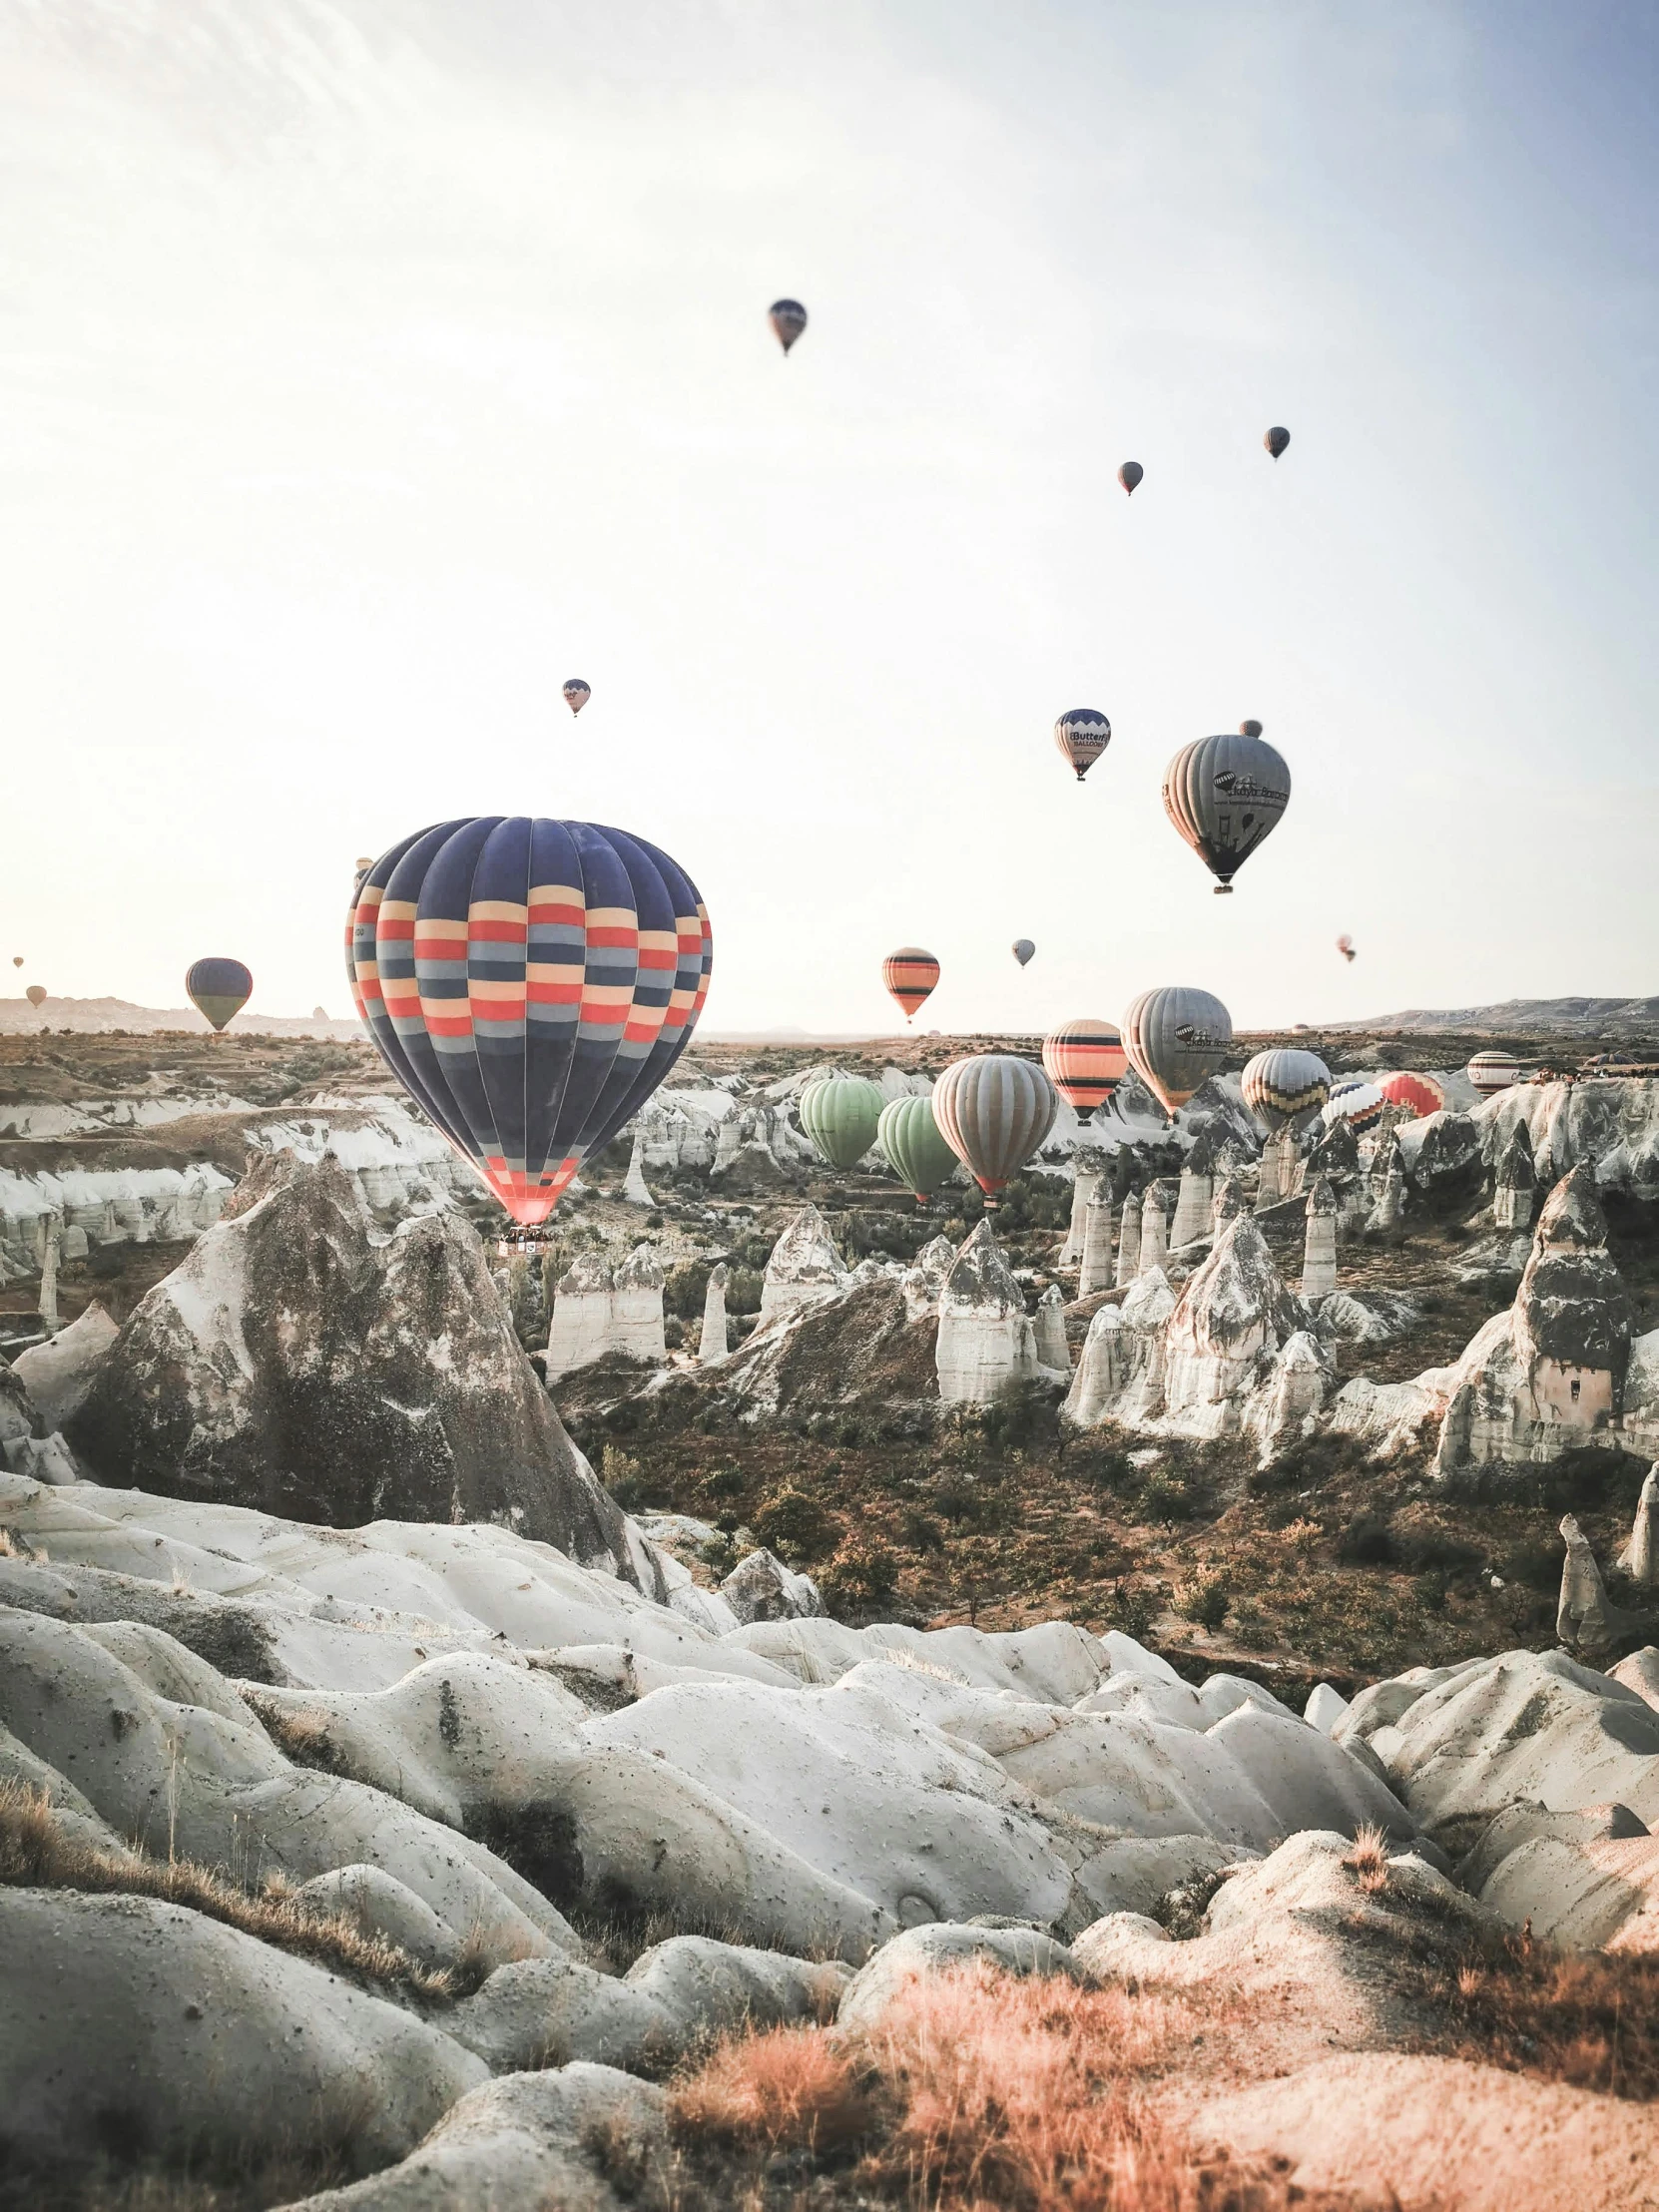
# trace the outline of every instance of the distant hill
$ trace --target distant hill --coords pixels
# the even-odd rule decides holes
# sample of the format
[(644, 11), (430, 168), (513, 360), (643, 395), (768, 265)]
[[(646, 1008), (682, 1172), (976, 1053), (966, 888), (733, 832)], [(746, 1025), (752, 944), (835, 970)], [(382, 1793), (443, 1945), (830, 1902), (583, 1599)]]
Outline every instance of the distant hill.
[(1625, 999), (1574, 997), (1541, 1000), (1518, 999), (1456, 1009), (1414, 1009), (1358, 1021), (1321, 1024), (1327, 1031), (1485, 1032), (1551, 1033), (1589, 1040), (1659, 1032), (1659, 996)]
[[(115, 998), (78, 999), (49, 996), (38, 1010), (24, 998), (0, 998), (0, 1033), (29, 1033), (45, 1028), (83, 1034), (107, 1034), (122, 1030), (143, 1035), (173, 1029), (205, 1034), (210, 1026), (195, 1008), (152, 1009)], [(272, 1017), (248, 1009), (232, 1024), (237, 1033), (302, 1036), (348, 1040), (362, 1035), (357, 1018), (317, 1020), (313, 1017)]]

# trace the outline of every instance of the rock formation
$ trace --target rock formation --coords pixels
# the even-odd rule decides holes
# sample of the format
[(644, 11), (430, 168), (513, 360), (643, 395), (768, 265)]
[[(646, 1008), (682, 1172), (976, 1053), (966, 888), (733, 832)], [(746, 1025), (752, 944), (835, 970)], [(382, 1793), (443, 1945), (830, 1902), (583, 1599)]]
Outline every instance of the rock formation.
[(103, 1361), (65, 1430), (78, 1457), (93, 1473), (189, 1498), (292, 1511), (329, 1526), (355, 1526), (391, 1514), (421, 1521), (498, 1521), (625, 1575), (639, 1574), (623, 1517), (569, 1440), (522, 1351), (490, 1281), (477, 1233), (452, 1212), (418, 1218), (376, 1243), (344, 1169), (330, 1158), (310, 1167), (279, 1156), (253, 1169), (220, 1222), (140, 1304)]
[(1040, 1366), (1070, 1378), (1071, 1362), (1063, 1314), (1063, 1295), (1058, 1285), (1050, 1285), (1038, 1301), (1034, 1325), (1036, 1358)]
[(1120, 1305), (1101, 1307), (1093, 1318), (1063, 1410), (1066, 1420), (1080, 1428), (1115, 1419), (1134, 1427), (1162, 1413), (1166, 1328), (1177, 1301), (1162, 1271), (1137, 1278)]
[(1141, 1235), (1141, 1201), (1136, 1193), (1130, 1192), (1124, 1199), (1120, 1213), (1115, 1281), (1116, 1287), (1123, 1288), (1134, 1282), (1139, 1274)]
[(1496, 1164), (1493, 1209), (1494, 1224), (1501, 1229), (1523, 1233), (1529, 1229), (1534, 1205), (1536, 1180), (1530, 1139), (1524, 1122), (1517, 1121)]
[(1635, 1513), (1631, 1535), (1619, 1558), (1619, 1564), (1635, 1584), (1649, 1588), (1659, 1588), (1659, 1464), (1650, 1468), (1644, 1480)]
[(60, 1238), (55, 1224), (45, 1233), (40, 1285), (37, 1308), (42, 1322), (49, 1333), (55, 1334), (61, 1325), (57, 1299), (57, 1285), (60, 1251)]
[(1557, 1612), (1557, 1636), (1563, 1644), (1593, 1658), (1608, 1651), (1624, 1635), (1639, 1625), (1640, 1618), (1611, 1604), (1595, 1556), (1574, 1515), (1567, 1514), (1558, 1526), (1566, 1547)]
[(1161, 1186), (1155, 1183), (1144, 1194), (1141, 1211), (1141, 1230), (1136, 1275), (1162, 1271), (1167, 1256), (1167, 1217), (1163, 1201), (1164, 1194)]
[(1526, 1130), (1539, 1184), (1552, 1183), (1579, 1163), (1593, 1167), (1598, 1185), (1650, 1200), (1659, 1197), (1659, 1079), (1590, 1080), (1517, 1083), (1473, 1109), (1470, 1116), (1485, 1163), (1495, 1169), (1518, 1126)]
[(1618, 1442), (1630, 1412), (1638, 1429), (1652, 1415), (1645, 1400), (1653, 1340), (1645, 1339), (1629, 1406), (1626, 1387), (1633, 1362), (1629, 1300), (1606, 1246), (1606, 1226), (1590, 1168), (1581, 1165), (1556, 1186), (1543, 1210), (1514, 1305), (1482, 1326), (1454, 1369), (1435, 1466), (1441, 1476), (1485, 1463), (1547, 1460), (1587, 1442)]
[(1088, 1207), (1078, 1289), (1078, 1299), (1091, 1297), (1113, 1286), (1111, 1199), (1108, 1192), (1102, 1191)]
[(903, 1276), (902, 1283), (908, 1319), (914, 1321), (936, 1314), (945, 1282), (955, 1261), (955, 1248), (943, 1236), (932, 1238), (918, 1253), (912, 1266)]
[(667, 1359), (663, 1302), (664, 1276), (651, 1245), (641, 1243), (622, 1266), (614, 1269), (601, 1250), (581, 1253), (556, 1287), (546, 1360), (546, 1373), (550, 1380), (613, 1354), (660, 1364)]
[(1209, 1233), (1213, 1241), (1221, 1236), (1229, 1225), (1249, 1210), (1249, 1203), (1244, 1184), (1237, 1175), (1229, 1175), (1217, 1186), (1212, 1203)]
[(1090, 1203), (1100, 1194), (1105, 1170), (1105, 1158), (1097, 1149), (1080, 1146), (1076, 1155), (1072, 1202), (1067, 1236), (1056, 1264), (1062, 1267), (1078, 1265), (1084, 1257), (1087, 1214)]
[(1269, 1210), (1291, 1196), (1298, 1160), (1296, 1137), (1293, 1130), (1286, 1128), (1272, 1134), (1263, 1147), (1259, 1167), (1256, 1208), (1259, 1212)]
[(844, 1293), (852, 1280), (833, 1242), (828, 1224), (814, 1204), (804, 1204), (780, 1236), (769, 1259), (764, 1276), (761, 1315), (762, 1325), (804, 1307)]
[(729, 1356), (729, 1335), (725, 1296), (729, 1273), (727, 1264), (721, 1261), (711, 1269), (706, 1289), (704, 1312), (698, 1352), (699, 1364), (706, 1369), (721, 1365)]
[(1337, 1202), (1330, 1184), (1324, 1177), (1315, 1177), (1309, 1187), (1306, 1208), (1305, 1250), (1301, 1289), (1303, 1299), (1313, 1304), (1331, 1295), (1337, 1290)]
[(1389, 1152), (1381, 1179), (1373, 1177), (1374, 1202), (1365, 1222), (1364, 1233), (1368, 1239), (1383, 1243), (1396, 1243), (1402, 1238), (1405, 1197), (1404, 1178), (1398, 1155), (1395, 1149)]
[(793, 1572), (769, 1550), (759, 1549), (746, 1556), (721, 1584), (721, 1593), (741, 1624), (822, 1616), (824, 1609), (823, 1598), (811, 1577)]
[(940, 1400), (945, 1403), (991, 1401), (1012, 1382), (1035, 1379), (1038, 1369), (1034, 1327), (1026, 1315), (1023, 1295), (992, 1235), (989, 1224), (982, 1219), (960, 1249), (942, 1291), (935, 1355)]
[(1463, 1190), (1474, 1190), (1480, 1171), (1479, 1134), (1470, 1116), (1442, 1109), (1428, 1116), (1399, 1124), (1394, 1135), (1404, 1173), (1412, 1187), (1432, 1197), (1451, 1197)]
[(625, 1202), (650, 1209), (655, 1207), (656, 1202), (644, 1179), (644, 1166), (646, 1143), (644, 1130), (636, 1122), (630, 1159), (623, 1194)]
[(1307, 1323), (1306, 1315), (1279, 1276), (1268, 1247), (1252, 1216), (1234, 1223), (1185, 1286), (1169, 1323), (1164, 1390), (1166, 1419), (1187, 1434), (1233, 1433), (1241, 1423), (1240, 1401), (1264, 1377), (1274, 1358)]
[(1264, 1463), (1272, 1458), (1277, 1450), (1316, 1430), (1320, 1416), (1335, 1393), (1336, 1376), (1331, 1356), (1318, 1337), (1307, 1331), (1298, 1331), (1288, 1339), (1262, 1386), (1244, 1401), (1241, 1418), (1244, 1427), (1260, 1441)]
[(118, 1329), (100, 1302), (93, 1302), (76, 1321), (43, 1344), (29, 1348), (18, 1356), (13, 1369), (34, 1401), (43, 1428), (49, 1433), (62, 1427), (84, 1401), (97, 1370), (118, 1338)]
[(1189, 1163), (1181, 1172), (1177, 1202), (1169, 1233), (1170, 1248), (1175, 1250), (1210, 1237), (1214, 1186), (1212, 1175), (1198, 1171)]

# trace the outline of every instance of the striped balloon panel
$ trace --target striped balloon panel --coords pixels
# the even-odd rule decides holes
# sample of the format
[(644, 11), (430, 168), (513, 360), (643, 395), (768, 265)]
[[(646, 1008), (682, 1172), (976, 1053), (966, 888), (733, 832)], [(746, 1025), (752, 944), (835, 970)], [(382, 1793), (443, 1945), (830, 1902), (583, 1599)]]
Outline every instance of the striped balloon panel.
[(1080, 1114), (1090, 1113), (1110, 1097), (1129, 1066), (1120, 1035), (1115, 1025), (1101, 1021), (1081, 1020), (1060, 1026), (1045, 1039), (1041, 1054), (1044, 1068), (1059, 1094)]
[(933, 1117), (941, 1135), (989, 1197), (1004, 1186), (1045, 1142), (1057, 1114), (1058, 1097), (1043, 1071), (1033, 1063), (1012, 1055), (984, 1055), (953, 1062), (937, 1079), (932, 1096)]
[(1277, 826), (1290, 801), (1290, 772), (1282, 756), (1261, 738), (1232, 734), (1207, 737), (1182, 749), (1165, 772), (1162, 797), (1173, 826), (1224, 884)]
[(1318, 1056), (1302, 1049), (1282, 1048), (1255, 1055), (1241, 1074), (1241, 1091), (1245, 1103), (1270, 1132), (1307, 1123), (1324, 1107), (1331, 1093), (1330, 1071)]
[(798, 1111), (803, 1129), (825, 1162), (843, 1169), (849, 1169), (867, 1152), (874, 1141), (883, 1102), (879, 1087), (863, 1078), (830, 1076), (809, 1084), (801, 1094)]
[(884, 960), (882, 973), (885, 986), (907, 1016), (911, 1018), (938, 982), (941, 964), (929, 952), (913, 947), (899, 949)]
[(1340, 1119), (1348, 1121), (1358, 1134), (1364, 1134), (1379, 1123), (1387, 1102), (1379, 1086), (1365, 1079), (1351, 1079), (1334, 1086), (1323, 1117), (1328, 1126)]
[(240, 961), (223, 957), (206, 957), (193, 963), (186, 976), (186, 990), (193, 1003), (216, 1030), (222, 1030), (249, 999), (253, 986), (252, 972)]
[(1443, 1109), (1445, 1102), (1444, 1090), (1432, 1076), (1406, 1071), (1395, 1071), (1379, 1078), (1378, 1087), (1387, 1102), (1407, 1111), (1414, 1118), (1424, 1118)]
[(1172, 1118), (1221, 1064), (1232, 1039), (1231, 1017), (1222, 1002), (1211, 993), (1190, 986), (1169, 986), (1143, 993), (1134, 1000), (1122, 1019), (1123, 1042), (1129, 1063)]
[(896, 1175), (921, 1203), (949, 1179), (958, 1165), (957, 1155), (942, 1136), (935, 1119), (930, 1098), (912, 1095), (891, 1100), (882, 1107), (877, 1126), (876, 1143)]
[(713, 949), (707, 914), (690, 880), (669, 856), (624, 831), (544, 819), (484, 817), (443, 823), (391, 846), (358, 880), (349, 927), (349, 974), (355, 1002), (375, 1044), (404, 1087), (522, 1225), (544, 1220), (589, 1153), (601, 1149), (661, 1082), (689, 1040), (707, 991)]
[(1483, 1096), (1493, 1095), (1518, 1083), (1521, 1077), (1520, 1062), (1506, 1055), (1494, 1052), (1477, 1054), (1467, 1063), (1466, 1074), (1473, 1087)]

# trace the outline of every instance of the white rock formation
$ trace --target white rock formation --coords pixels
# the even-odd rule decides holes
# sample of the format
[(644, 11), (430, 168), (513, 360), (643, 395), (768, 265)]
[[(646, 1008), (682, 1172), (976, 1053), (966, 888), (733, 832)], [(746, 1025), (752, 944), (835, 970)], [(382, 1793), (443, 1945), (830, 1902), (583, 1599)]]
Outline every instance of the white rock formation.
[(721, 1592), (739, 1624), (821, 1616), (825, 1610), (817, 1584), (807, 1575), (794, 1572), (766, 1548), (750, 1552), (721, 1583)]
[(1208, 1232), (1213, 1240), (1218, 1239), (1230, 1224), (1249, 1210), (1249, 1203), (1243, 1182), (1235, 1175), (1229, 1175), (1221, 1180), (1215, 1189)]
[(1536, 1178), (1530, 1141), (1525, 1123), (1517, 1120), (1495, 1166), (1493, 1210), (1494, 1224), (1501, 1229), (1524, 1232), (1530, 1227), (1535, 1199)]
[(1169, 1232), (1170, 1249), (1179, 1250), (1189, 1244), (1208, 1238), (1212, 1233), (1212, 1216), (1214, 1185), (1212, 1176), (1188, 1166), (1182, 1169), (1176, 1208)]
[(708, 1281), (698, 1355), (700, 1367), (709, 1368), (722, 1364), (729, 1356), (729, 1335), (725, 1296), (729, 1273), (728, 1264), (721, 1262), (712, 1267)]
[(1081, 1300), (1113, 1287), (1112, 1230), (1110, 1193), (1102, 1192), (1088, 1205), (1081, 1259), (1078, 1293)]
[(546, 1372), (550, 1380), (613, 1353), (660, 1363), (667, 1359), (663, 1302), (664, 1276), (652, 1246), (642, 1242), (620, 1268), (613, 1269), (601, 1251), (582, 1252), (557, 1285), (546, 1358)]
[(1070, 1355), (1063, 1316), (1063, 1295), (1058, 1285), (1050, 1285), (1038, 1301), (1035, 1319), (1035, 1348), (1038, 1364), (1044, 1368), (1062, 1374), (1069, 1380), (1071, 1369)]
[(1556, 1630), (1560, 1643), (1591, 1658), (1608, 1650), (1625, 1628), (1634, 1624), (1631, 1618), (1610, 1603), (1594, 1552), (1574, 1515), (1567, 1514), (1558, 1525), (1566, 1547), (1558, 1603)]
[(1300, 1288), (1302, 1297), (1311, 1303), (1325, 1299), (1336, 1292), (1338, 1279), (1337, 1256), (1337, 1201), (1330, 1185), (1324, 1177), (1316, 1177), (1309, 1188), (1307, 1197), (1304, 1264)]
[(774, 1246), (764, 1274), (761, 1314), (762, 1326), (783, 1315), (842, 1294), (851, 1287), (851, 1277), (835, 1246), (827, 1223), (815, 1205), (808, 1203), (795, 1215)]
[(1120, 1213), (1115, 1281), (1116, 1287), (1123, 1288), (1134, 1282), (1138, 1276), (1141, 1240), (1141, 1201), (1138, 1194), (1131, 1191), (1125, 1199)]
[(1270, 1135), (1263, 1147), (1259, 1167), (1256, 1211), (1265, 1211), (1291, 1197), (1298, 1164), (1297, 1140), (1293, 1130), (1287, 1128)]
[(1086, 1224), (1088, 1207), (1101, 1190), (1105, 1169), (1104, 1156), (1081, 1147), (1077, 1152), (1071, 1211), (1067, 1235), (1056, 1264), (1061, 1267), (1077, 1266), (1084, 1257)]
[(941, 1403), (989, 1402), (1011, 1382), (1034, 1379), (1038, 1371), (1035, 1332), (1026, 1314), (1023, 1295), (995, 1241), (988, 1222), (981, 1220), (958, 1252), (941, 1295), (935, 1358)]
[(940, 1297), (956, 1256), (955, 1249), (946, 1238), (940, 1236), (934, 1238), (919, 1251), (913, 1265), (902, 1277), (907, 1319), (912, 1322), (938, 1313)]
[(646, 1141), (644, 1130), (636, 1123), (628, 1170), (622, 1195), (625, 1202), (650, 1209), (656, 1206), (656, 1202), (644, 1179), (644, 1168)]
[(1266, 1377), (1240, 1409), (1242, 1426), (1260, 1442), (1264, 1464), (1288, 1444), (1316, 1431), (1319, 1417), (1336, 1390), (1335, 1369), (1327, 1348), (1309, 1331), (1298, 1331), (1289, 1338)]
[(1137, 1264), (1137, 1276), (1162, 1271), (1167, 1255), (1167, 1224), (1160, 1186), (1153, 1184), (1144, 1195), (1141, 1210), (1141, 1233)]
[(1653, 1465), (1644, 1479), (1634, 1518), (1632, 1533), (1619, 1557), (1619, 1564), (1635, 1583), (1646, 1588), (1659, 1588), (1659, 1465)]
[(1175, 1295), (1162, 1271), (1136, 1279), (1120, 1305), (1101, 1307), (1093, 1318), (1063, 1410), (1066, 1420), (1082, 1428), (1111, 1418), (1138, 1427), (1162, 1412), (1167, 1324), (1176, 1306)]
[(93, 1302), (76, 1321), (44, 1343), (26, 1349), (12, 1365), (28, 1390), (47, 1432), (59, 1429), (83, 1402), (95, 1373), (120, 1332), (100, 1302)]
[(1580, 1163), (1592, 1168), (1597, 1185), (1619, 1189), (1649, 1199), (1659, 1196), (1659, 1080), (1640, 1078), (1517, 1083), (1470, 1111), (1486, 1165), (1496, 1169), (1517, 1126), (1525, 1128), (1539, 1184), (1551, 1184)]
[(1365, 1222), (1365, 1236), (1382, 1242), (1397, 1242), (1402, 1233), (1405, 1198), (1404, 1176), (1396, 1149), (1391, 1151), (1377, 1187), (1377, 1195)]

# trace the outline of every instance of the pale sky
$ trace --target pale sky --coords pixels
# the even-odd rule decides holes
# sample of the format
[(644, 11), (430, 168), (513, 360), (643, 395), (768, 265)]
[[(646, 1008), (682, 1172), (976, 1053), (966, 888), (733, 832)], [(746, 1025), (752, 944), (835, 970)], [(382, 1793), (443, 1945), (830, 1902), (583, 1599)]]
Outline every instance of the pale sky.
[[(1655, 991), (1658, 17), (1646, 3), (988, 0), (0, 0), (0, 953), (56, 992), (177, 1006), (192, 958), (227, 952), (255, 970), (253, 1013), (348, 1012), (338, 947), (353, 858), (447, 814), (526, 811), (616, 823), (664, 844), (701, 885), (716, 927), (710, 1028), (892, 1029), (880, 957), (914, 941), (945, 963), (920, 1027), (1042, 1028), (1177, 981), (1218, 991), (1241, 1027), (1526, 995)], [(1225, 901), (1163, 817), (1158, 785), (1178, 746), (1254, 715), (1292, 766), (1291, 810)], [(1110, 714), (1114, 744), (1080, 789), (1052, 747), (1055, 714), (1082, 704)], [(813, 318), (786, 362), (764, 316), (785, 292)], [(594, 686), (579, 724), (558, 697), (570, 674)], [(1272, 422), (1294, 434), (1277, 466), (1260, 442)], [(1147, 470), (1132, 502), (1114, 480), (1128, 457)]]

